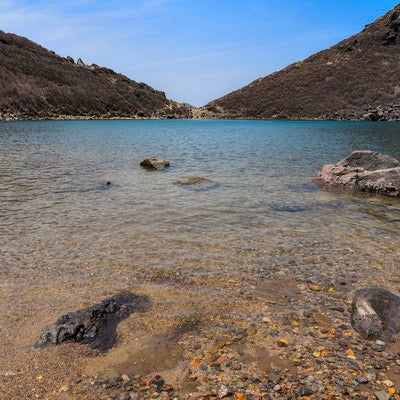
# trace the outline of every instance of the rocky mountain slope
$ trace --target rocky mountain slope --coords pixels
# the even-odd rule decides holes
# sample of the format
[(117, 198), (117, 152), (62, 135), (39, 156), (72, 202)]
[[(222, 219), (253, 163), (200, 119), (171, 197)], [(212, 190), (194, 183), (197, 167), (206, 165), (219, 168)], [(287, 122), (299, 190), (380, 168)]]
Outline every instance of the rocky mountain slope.
[(101, 67), (94, 64), (89, 66), (79, 59), (77, 63), (70, 57), (63, 58), (25, 38), (0, 31), (0, 120), (21, 119), (74, 118), (184, 118), (189, 117), (190, 111), (188, 107), (167, 99), (164, 94), (143, 83), (138, 83), (107, 68)]
[(400, 120), (400, 5), (365, 27), (363, 31), (341, 42), (302, 61), (292, 64), (280, 71), (256, 80), (248, 85), (221, 98), (213, 101), (197, 111), (197, 116), (222, 118), (301, 119)]

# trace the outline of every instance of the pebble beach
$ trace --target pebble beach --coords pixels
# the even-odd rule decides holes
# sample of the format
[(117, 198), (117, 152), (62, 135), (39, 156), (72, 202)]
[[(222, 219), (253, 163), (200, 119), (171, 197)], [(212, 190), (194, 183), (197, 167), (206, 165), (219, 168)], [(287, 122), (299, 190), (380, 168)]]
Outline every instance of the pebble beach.
[[(30, 260), (31, 268), (12, 279), (20, 282), (22, 290), (15, 293), (9, 281), (9, 291), (3, 291), (3, 298), (10, 298), (10, 306), (1, 308), (1, 320), (7, 322), (2, 328), (2, 368), (0, 377), (1, 399), (249, 399), (397, 399), (400, 382), (400, 340), (395, 335), (389, 342), (364, 340), (353, 330), (350, 321), (351, 301), (355, 290), (360, 287), (383, 286), (395, 292), (399, 276), (396, 263), (385, 263), (378, 254), (366, 264), (353, 257), (357, 249), (345, 246), (338, 247), (334, 262), (323, 254), (324, 243), (304, 243), (301, 248), (277, 249), (275, 254), (267, 254), (261, 249), (247, 249), (248, 256), (270, 260), (265, 266), (247, 264), (227, 274), (190, 273), (188, 269), (177, 266), (173, 271), (158, 269), (148, 270), (138, 268), (133, 275), (127, 268), (98, 269), (91, 264), (78, 268), (73, 264), (61, 271), (46, 270), (36, 274), (34, 258)], [(150, 299), (150, 308), (132, 314), (117, 327), (117, 344), (105, 354), (87, 345), (71, 342), (35, 350), (32, 345), (39, 337), (44, 326), (40, 321), (55, 322), (44, 314), (54, 315), (54, 309), (68, 311), (85, 307), (121, 287)], [(276, 261), (285, 250), (294, 259), (284, 268)], [(28, 286), (21, 282), (31, 278), (34, 272), (37, 279)], [(55, 298), (63, 300), (63, 306), (51, 303)], [(19, 351), (9, 352), (16, 344)], [(244, 249), (236, 248), (237, 257)], [(311, 250), (318, 245), (319, 252)], [(89, 293), (87, 282), (91, 282)]]

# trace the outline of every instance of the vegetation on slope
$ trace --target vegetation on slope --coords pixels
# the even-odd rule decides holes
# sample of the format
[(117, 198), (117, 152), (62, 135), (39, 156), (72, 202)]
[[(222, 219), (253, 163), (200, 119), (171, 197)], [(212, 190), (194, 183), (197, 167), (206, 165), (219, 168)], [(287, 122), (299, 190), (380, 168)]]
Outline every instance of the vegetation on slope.
[(143, 83), (138, 83), (107, 68), (101, 67), (94, 64), (88, 66), (79, 59), (77, 63), (70, 57), (63, 58), (25, 38), (0, 31), (0, 119), (36, 119), (59, 118), (186, 118), (190, 116), (189, 108), (166, 98), (165, 94)]
[(343, 119), (400, 120), (400, 4), (393, 9), (370, 25), (366, 25), (363, 31), (339, 43), (304, 60), (293, 64), (280, 71), (256, 80), (250, 84), (219, 99), (212, 101), (196, 112), (199, 117), (282, 119)]

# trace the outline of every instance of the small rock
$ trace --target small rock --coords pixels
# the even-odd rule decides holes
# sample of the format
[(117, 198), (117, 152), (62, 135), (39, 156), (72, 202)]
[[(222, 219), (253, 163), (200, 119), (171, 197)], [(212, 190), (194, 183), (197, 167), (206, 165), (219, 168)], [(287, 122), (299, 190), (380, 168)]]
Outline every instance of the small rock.
[(382, 383), (387, 387), (393, 387), (394, 385), (394, 383), (390, 380), (384, 380)]
[(389, 400), (391, 398), (391, 394), (385, 391), (375, 391), (374, 394), (378, 400)]
[(365, 384), (369, 382), (369, 380), (367, 376), (358, 376), (357, 378), (357, 382), (360, 384)]
[(301, 387), (299, 390), (299, 395), (302, 396), (311, 396), (314, 392), (313, 390), (307, 387)]
[(376, 380), (377, 378), (376, 372), (375, 374), (374, 372), (370, 372), (366, 374), (366, 376), (369, 382), (372, 382)]
[(277, 343), (278, 347), (288, 347), (288, 341), (285, 339), (279, 339)]
[(218, 391), (218, 395), (220, 399), (224, 398), (230, 395), (232, 393), (226, 385), (221, 385)]
[(231, 369), (238, 371), (241, 370), (241, 366), (238, 362), (234, 362), (232, 365)]
[(162, 170), (170, 166), (170, 162), (162, 159), (154, 158), (145, 158), (140, 164), (141, 167), (146, 169), (155, 170)]

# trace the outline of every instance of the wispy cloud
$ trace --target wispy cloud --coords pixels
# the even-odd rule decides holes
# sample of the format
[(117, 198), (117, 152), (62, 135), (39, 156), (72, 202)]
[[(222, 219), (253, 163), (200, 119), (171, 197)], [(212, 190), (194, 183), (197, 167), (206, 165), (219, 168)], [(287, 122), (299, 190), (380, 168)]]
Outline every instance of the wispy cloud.
[[(213, 99), (213, 93), (221, 94), (221, 88), (237, 88), (245, 83), (312, 54), (335, 43), (349, 34), (356, 33), (355, 27), (359, 27), (361, 18), (366, 24), (381, 13), (383, 8), (389, 9), (397, 4), (397, 0), (363, 0), (363, 7), (359, 7), (361, 1), (338, 0), (334, 2), (327, 2), (288, 0), (244, 0), (240, 1), (224, 0), (206, 0), (196, 1), (174, 0), (0, 0), (0, 29), (24, 36), (64, 56), (81, 57), (86, 62), (107, 66), (163, 90), (169, 89), (169, 97), (198, 104), (192, 97)], [(188, 95), (187, 99), (182, 98), (184, 89)]]

